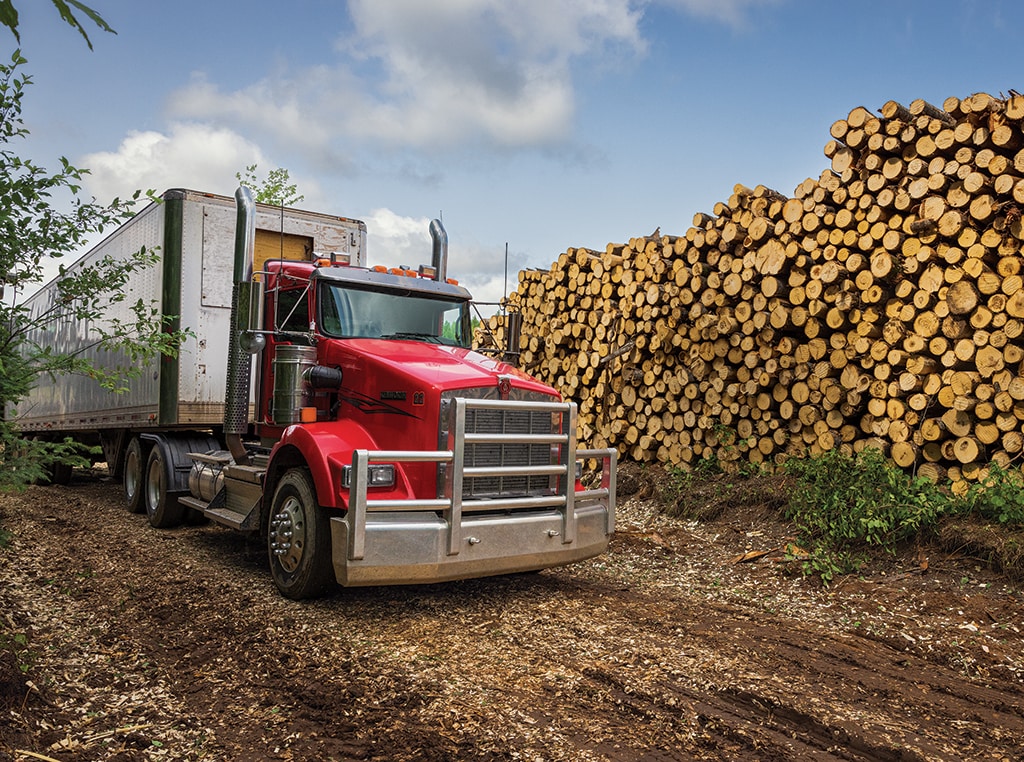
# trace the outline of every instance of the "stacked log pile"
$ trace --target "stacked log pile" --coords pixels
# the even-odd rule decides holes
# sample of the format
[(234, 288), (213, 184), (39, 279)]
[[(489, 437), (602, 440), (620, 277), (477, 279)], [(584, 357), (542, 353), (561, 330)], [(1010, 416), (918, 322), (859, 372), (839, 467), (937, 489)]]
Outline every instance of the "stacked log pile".
[[(825, 153), (832, 166), (787, 197), (765, 187), (736, 186), (730, 199), (714, 205), (713, 214), (698, 213), (684, 236), (653, 234), (600, 250), (568, 249), (548, 271), (523, 271), (508, 304), (523, 314), (520, 365), (578, 402), (581, 438), (598, 446), (615, 445), (623, 457), (690, 467), (708, 456), (734, 468), (745, 462), (775, 465), (787, 458), (839, 448), (851, 453), (875, 445), (902, 467), (964, 486), (994, 460), (1007, 464), (1024, 450), (1024, 304), (1021, 212), (1024, 208), (1024, 95), (1000, 99), (980, 93), (965, 99), (948, 98), (941, 109), (922, 101), (884, 104), (877, 116), (859, 106), (833, 125)], [(490, 328), (501, 342), (501, 324), (493, 319)]]

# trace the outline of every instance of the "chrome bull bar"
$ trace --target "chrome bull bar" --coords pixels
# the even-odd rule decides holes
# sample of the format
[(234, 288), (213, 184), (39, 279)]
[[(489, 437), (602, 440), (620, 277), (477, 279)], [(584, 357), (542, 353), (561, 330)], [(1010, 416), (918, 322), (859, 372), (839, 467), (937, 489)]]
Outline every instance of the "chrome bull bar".
[[(561, 515), (561, 543), (568, 546), (576, 540), (576, 502), (603, 503), (607, 511), (606, 534), (614, 532), (616, 450), (577, 450), (575, 440), (576, 404), (455, 398), (453, 402), (447, 451), (356, 450), (353, 454), (348, 512), (344, 520), (349, 525), (347, 559), (358, 562), (364, 558), (368, 514), (376, 512), (439, 511), (446, 525), (446, 548), (448, 556), (456, 556), (468, 538), (463, 537), (463, 514), (484, 511), (555, 508)], [(376, 463), (407, 463), (430, 462), (446, 465), (444, 496), (436, 499), (368, 499), (369, 465)], [(467, 412), (471, 410), (528, 411), (561, 415), (561, 431), (548, 434), (501, 432), (466, 432)], [(551, 476), (558, 479), (558, 489), (552, 495), (463, 499), (463, 482), (467, 477)], [(547, 465), (508, 465), (466, 466), (465, 459), (466, 444), (521, 445), (545, 444), (558, 449), (558, 462)], [(599, 487), (579, 491), (575, 489), (576, 458), (602, 461), (602, 480)]]

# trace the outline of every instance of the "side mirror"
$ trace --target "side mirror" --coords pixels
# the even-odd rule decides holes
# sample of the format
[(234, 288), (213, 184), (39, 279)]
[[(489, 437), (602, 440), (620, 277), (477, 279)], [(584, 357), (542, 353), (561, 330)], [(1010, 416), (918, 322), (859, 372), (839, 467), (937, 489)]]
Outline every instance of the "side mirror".
[(263, 281), (252, 279), (247, 284), (239, 286), (239, 311), (246, 315), (246, 330), (241, 332), (240, 343), (243, 350), (251, 354), (258, 354), (266, 346), (266, 338), (263, 332), (263, 315), (265, 296), (265, 291)]
[(511, 311), (506, 314), (505, 336), (506, 338), (506, 347), (504, 355), (505, 361), (513, 364), (517, 363), (520, 353), (520, 341), (522, 329), (522, 313), (515, 311)]

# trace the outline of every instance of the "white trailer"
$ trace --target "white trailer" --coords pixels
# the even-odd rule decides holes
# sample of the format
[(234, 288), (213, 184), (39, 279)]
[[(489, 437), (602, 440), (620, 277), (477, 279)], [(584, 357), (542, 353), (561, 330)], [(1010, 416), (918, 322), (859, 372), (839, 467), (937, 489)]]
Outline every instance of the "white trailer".
[[(88, 377), (63, 377), (56, 384), (43, 377), (14, 411), (21, 431), (37, 436), (94, 433), (106, 453), (112, 472), (120, 473), (128, 432), (216, 428), (223, 423), (228, 347), (230, 333), (236, 208), (233, 198), (181, 189), (171, 189), (70, 266), (72, 270), (109, 256), (125, 260), (140, 249), (159, 250), (159, 264), (132, 274), (125, 301), (111, 306), (107, 315), (112, 319), (130, 320), (130, 305), (139, 300), (156, 304), (162, 314), (176, 316), (175, 327), (191, 329), (192, 335), (185, 341), (177, 358), (164, 357), (128, 383), (128, 391), (113, 395)], [(309, 260), (319, 253), (339, 252), (349, 255), (353, 264), (365, 264), (366, 224), (348, 218), (260, 204), (256, 208), (255, 268), (259, 271), (266, 261), (277, 259)], [(34, 334), (31, 339), (62, 354), (81, 353), (103, 368), (109, 364), (108, 354), (95, 348), (88, 324), (64, 321)], [(59, 294), (54, 280), (27, 300), (32, 316), (38, 316), (52, 307)]]

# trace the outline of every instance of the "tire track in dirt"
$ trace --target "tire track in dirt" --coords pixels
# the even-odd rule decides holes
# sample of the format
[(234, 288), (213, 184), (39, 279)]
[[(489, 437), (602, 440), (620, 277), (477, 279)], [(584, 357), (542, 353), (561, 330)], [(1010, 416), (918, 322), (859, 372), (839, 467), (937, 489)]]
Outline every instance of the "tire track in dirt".
[[(783, 759), (806, 758), (956, 760), (987, 757), (989, 749), (1007, 749), (1024, 756), (1024, 685), (995, 678), (974, 678), (872, 639), (848, 633), (834, 634), (765, 615), (754, 622), (747, 613), (728, 605), (703, 603), (698, 612), (691, 600), (674, 600), (633, 593), (626, 599), (613, 587), (594, 584), (593, 595), (623, 604), (619, 613), (635, 633), (641, 629), (649, 646), (657, 643), (714, 654), (714, 659), (730, 665), (724, 671), (702, 664), (689, 681), (670, 680), (638, 690), (638, 684), (623, 681), (621, 671), (590, 669), (587, 676), (644, 705), (631, 711), (646, 715), (684, 707), (731, 742), (719, 750), (734, 755), (743, 753), (731, 743), (745, 742), (750, 758), (763, 759), (771, 748)], [(706, 688), (693, 689), (706, 679)]]
[[(603, 760), (897, 760), (1012, 759), (1024, 756), (1024, 685), (988, 674), (966, 675), (948, 665), (947, 654), (915, 654), (893, 642), (711, 599), (701, 592), (621, 580), (591, 567), (433, 586), (346, 590), (317, 603), (299, 604), (278, 597), (264, 568), (262, 546), (212, 526), (158, 532), (123, 510), (115, 484), (73, 490), (31, 490), (14, 518), (9, 497), (0, 505), (19, 538), (18, 558), (0, 554), (0, 562), (25, 592), (35, 585), (36, 601), (24, 603), (26, 617), (35, 617), (39, 642), (70, 650), (78, 661), (97, 660), (87, 688), (100, 711), (86, 733), (73, 715), (35, 707), (84, 738), (132, 725), (149, 725), (98, 756), (97, 745), (63, 753), (58, 759), (144, 759), (146, 744), (157, 739), (172, 759), (302, 758), (424, 760), (468, 759)], [(130, 707), (131, 697), (159, 689), (164, 704)], [(37, 751), (44, 752), (59, 736), (40, 731)], [(50, 698), (62, 698), (61, 685), (53, 683)], [(616, 552), (634, 552), (626, 542)]]
[[(31, 540), (30, 551), (39, 563), (37, 597), (47, 612), (44, 628), (61, 620), (90, 629), (93, 642), (61, 643), (60, 648), (84, 648), (74, 660), (91, 659), (95, 665), (90, 687), (103, 692), (123, 690), (138, 696), (140, 683), (157, 683), (177, 700), (164, 707), (136, 707), (132, 724), (164, 729), (171, 725), (188, 735), (204, 735), (202, 754), (171, 758), (251, 759), (257, 749), (268, 758), (329, 759), (457, 759), (464, 744), (437, 737), (436, 729), (401, 720), (422, 703), (423, 688), (404, 681), (404, 676), (356, 653), (339, 653), (333, 638), (317, 644), (318, 632), (304, 625), (304, 605), (287, 602), (276, 594), (257, 551), (242, 538), (212, 527), (187, 527), (171, 532), (152, 531), (141, 517), (124, 514), (109, 489), (78, 491), (68, 507), (48, 499), (56, 488), (34, 491), (43, 497), (36, 512), (22, 514), (24, 535)], [(61, 759), (98, 760), (96, 745), (79, 744), (67, 747)], [(46, 745), (58, 742), (59, 732), (41, 734)], [(150, 745), (145, 738), (136, 738), (139, 746)], [(115, 732), (117, 722), (103, 730)]]

